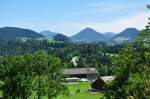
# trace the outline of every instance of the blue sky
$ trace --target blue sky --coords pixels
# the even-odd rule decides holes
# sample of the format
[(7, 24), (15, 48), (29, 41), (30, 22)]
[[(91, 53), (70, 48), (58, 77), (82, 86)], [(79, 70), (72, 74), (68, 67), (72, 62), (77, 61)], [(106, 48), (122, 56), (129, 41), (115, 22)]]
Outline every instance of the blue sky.
[(100, 32), (113, 32), (117, 33), (128, 27), (134, 27), (140, 29), (144, 28), (145, 24), (146, 26), (148, 16), (150, 15), (150, 11), (146, 8), (146, 4), (150, 4), (150, 0), (0, 0), (0, 13), (1, 11), (0, 18), (0, 27), (11, 26), (32, 29), (38, 32), (45, 30), (49, 30), (55, 32), (59, 32), (63, 33), (67, 35), (72, 35), (87, 27), (90, 27)]

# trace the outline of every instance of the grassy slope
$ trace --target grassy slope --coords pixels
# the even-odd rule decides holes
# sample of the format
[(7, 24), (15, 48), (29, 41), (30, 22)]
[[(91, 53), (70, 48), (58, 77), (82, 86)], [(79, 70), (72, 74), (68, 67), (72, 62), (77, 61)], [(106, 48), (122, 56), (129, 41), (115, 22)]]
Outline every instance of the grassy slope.
[[(102, 98), (103, 94), (101, 93), (92, 93), (87, 90), (90, 89), (90, 83), (86, 82), (80, 82), (82, 83), (74, 84), (68, 84), (69, 92), (70, 90), (70, 95), (68, 96), (60, 96), (56, 99), (100, 99), (101, 96)], [(75, 92), (79, 89), (80, 89), (80, 92), (79, 93)]]

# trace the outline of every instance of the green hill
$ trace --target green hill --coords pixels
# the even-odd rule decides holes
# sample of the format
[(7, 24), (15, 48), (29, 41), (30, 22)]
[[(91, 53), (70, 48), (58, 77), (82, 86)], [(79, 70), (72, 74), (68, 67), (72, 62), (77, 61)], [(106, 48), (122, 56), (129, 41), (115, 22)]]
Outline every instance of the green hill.
[(37, 32), (27, 29), (25, 29), (14, 27), (3, 27), (5, 28), (0, 28), (0, 39), (7, 40), (13, 40), (23, 38), (29, 38), (34, 39), (38, 38), (43, 37), (42, 35), (37, 33)]

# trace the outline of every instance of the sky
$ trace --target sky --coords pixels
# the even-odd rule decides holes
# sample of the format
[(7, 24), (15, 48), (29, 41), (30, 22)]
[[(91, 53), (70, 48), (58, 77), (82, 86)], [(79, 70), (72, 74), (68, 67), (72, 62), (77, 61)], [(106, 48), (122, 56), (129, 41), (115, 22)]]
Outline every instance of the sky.
[(0, 0), (0, 27), (17, 27), (35, 30), (35, 31), (39, 32), (45, 30), (54, 31), (52, 32), (62, 33), (69, 36), (73, 35), (77, 33), (83, 29), (88, 27), (92, 28), (101, 33), (110, 32), (118, 33), (129, 27), (134, 27), (140, 30), (144, 28), (147, 23), (147, 19), (149, 15), (150, 17), (150, 12), (146, 7), (147, 4), (150, 4), (150, 0)]

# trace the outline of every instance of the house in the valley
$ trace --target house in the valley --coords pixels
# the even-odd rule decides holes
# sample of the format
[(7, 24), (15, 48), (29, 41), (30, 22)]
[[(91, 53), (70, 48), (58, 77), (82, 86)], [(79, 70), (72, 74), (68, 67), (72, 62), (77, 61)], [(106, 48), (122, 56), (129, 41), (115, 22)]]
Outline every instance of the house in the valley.
[(107, 86), (106, 87), (106, 83), (113, 80), (115, 78), (112, 76), (100, 76), (102, 77), (98, 77), (96, 80), (92, 81), (91, 86), (91, 90), (94, 91), (98, 91), (105, 90)]
[(64, 69), (64, 74), (68, 77), (72, 78), (73, 77), (81, 78), (82, 79), (83, 78), (91, 81), (96, 79), (99, 74), (97, 70), (94, 68), (75, 68), (71, 69)]

